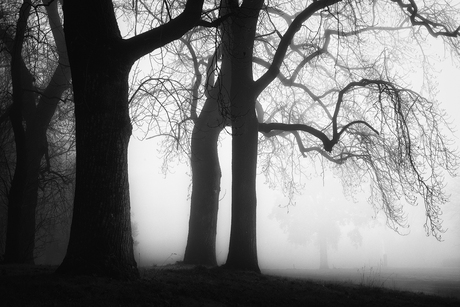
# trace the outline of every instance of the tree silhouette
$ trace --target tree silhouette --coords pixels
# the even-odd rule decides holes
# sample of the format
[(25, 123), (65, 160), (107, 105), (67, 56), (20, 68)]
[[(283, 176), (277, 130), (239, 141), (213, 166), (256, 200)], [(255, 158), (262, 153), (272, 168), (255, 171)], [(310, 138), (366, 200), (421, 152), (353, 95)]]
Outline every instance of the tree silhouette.
[[(135, 127), (143, 132), (146, 138), (164, 137), (161, 148), (164, 156), (163, 170), (166, 172), (174, 158), (182, 159), (184, 152), (192, 171), (192, 181), (191, 206), (188, 242), (184, 256), (184, 263), (207, 265), (216, 265), (215, 246), (221, 171), (217, 153), (217, 145), (220, 132), (224, 129), (227, 121), (223, 113), (222, 105), (228, 105), (229, 71), (230, 66), (228, 52), (223, 46), (214, 45), (213, 29), (219, 26), (227, 14), (223, 7), (219, 12), (220, 17), (211, 9), (208, 18), (218, 21), (205, 28), (196, 28), (190, 31), (180, 39), (166, 46), (167, 54), (161, 58), (161, 71), (139, 80), (137, 86), (132, 87), (131, 112)], [(143, 0), (138, 3), (144, 10), (147, 5)], [(151, 15), (150, 17), (156, 20), (159, 16)], [(151, 62), (159, 60), (152, 56)]]
[(127, 150), (132, 128), (129, 115), (128, 100), (129, 87), (128, 78), (132, 65), (141, 57), (180, 37), (200, 22), (203, 0), (188, 0), (177, 17), (167, 4), (162, 8), (167, 21), (149, 30), (126, 39), (121, 37), (112, 1), (100, 1), (89, 8), (81, 5), (80, 1), (66, 0), (64, 8), (65, 32), (72, 74), (75, 105), (77, 163), (74, 207), (70, 237), (67, 253), (57, 272), (65, 274), (93, 274), (118, 278), (135, 278), (139, 276), (133, 254), (133, 240), (131, 232), (127, 158)]
[(139, 125), (143, 130), (156, 127), (155, 134), (169, 137), (162, 144), (167, 162), (176, 154), (172, 149), (181, 149), (187, 153), (192, 165), (192, 201), (189, 238), (186, 254), (187, 262), (215, 264), (215, 230), (219, 191), (220, 170), (216, 153), (217, 137), (225, 125), (231, 125), (233, 146), (232, 239), (227, 266), (258, 271), (256, 248), (256, 210), (255, 181), (257, 160), (270, 185), (281, 185), (283, 191), (291, 197), (303, 187), (300, 180), (305, 170), (301, 161), (304, 156), (314, 161), (331, 162), (343, 176), (344, 182), (351, 191), (367, 180), (371, 183), (371, 205), (386, 213), (388, 225), (396, 230), (406, 225), (400, 200), (405, 197), (412, 205), (420, 194), (424, 200), (427, 213), (427, 230), (438, 238), (442, 230), (439, 218), (439, 205), (445, 201), (440, 174), (443, 168), (454, 172), (458, 164), (448, 141), (441, 132), (445, 124), (444, 117), (436, 102), (421, 95), (409, 87), (410, 76), (398, 71), (398, 66), (410, 69), (412, 64), (425, 68), (427, 86), (424, 94), (430, 97), (429, 59), (423, 55), (426, 39), (431, 36), (440, 37), (455, 55), (458, 50), (458, 22), (453, 5), (411, 1), (375, 1), (370, 3), (347, 1), (318, 1), (295, 3), (248, 1), (221, 1), (219, 16), (213, 9), (206, 12), (211, 17), (221, 16), (216, 32), (194, 31), (166, 48), (176, 56), (173, 61), (167, 52), (154, 59), (162, 65), (160, 77), (146, 77), (141, 83), (135, 97), (143, 98), (150, 96), (151, 109), (144, 105), (133, 112), (136, 118), (149, 118), (148, 124)]
[(308, 196), (302, 199), (302, 203), (297, 202), (295, 206), (291, 204), (285, 205), (280, 204), (272, 210), (270, 217), (278, 220), (280, 226), (288, 235), (289, 242), (299, 245), (307, 245), (311, 243), (318, 247), (320, 256), (319, 269), (329, 269), (328, 256), (328, 250), (331, 248), (338, 249), (338, 241), (342, 239), (342, 226), (354, 226), (352, 230), (347, 233), (347, 237), (356, 248), (362, 244), (362, 236), (359, 229), (365, 226), (370, 217), (355, 209), (356, 207), (347, 202), (334, 196), (328, 189), (315, 187), (308, 192)]
[[(5, 51), (10, 61), (12, 96), (12, 104), (2, 116), (2, 120), (6, 120), (7, 116), (11, 124), (14, 135), (15, 151), (15, 160), (14, 173), (8, 195), (8, 218), (5, 249), (5, 262), (14, 263), (33, 263), (36, 237), (36, 216), (38, 197), (42, 173), (42, 159), (45, 158), (47, 164), (46, 169), (50, 170), (49, 160), (50, 153), (47, 132), (59, 101), (70, 85), (70, 71), (66, 51), (65, 41), (57, 5), (57, 1), (45, 0), (37, 4), (25, 0), (19, 8), (19, 16), (14, 28), (11, 24), (16, 2), (1, 8), (4, 21), (0, 26), (0, 38)], [(48, 21), (44, 23), (42, 16), (46, 12)], [(54, 40), (54, 45), (49, 42)], [(31, 15), (35, 17), (30, 20)]]
[[(428, 67), (430, 59), (416, 54), (423, 54), (423, 41), (431, 36), (441, 37), (454, 54), (458, 51), (459, 21), (455, 19), (454, 8), (447, 3), (442, 6), (426, 3), (396, 1), (365, 3), (356, 3), (349, 1), (314, 1), (299, 12), (288, 4), (264, 5), (262, 1), (224, 1), (222, 5), (231, 14), (224, 20), (230, 39), (224, 47), (231, 57), (230, 82), (225, 90), (229, 93), (230, 108), (221, 107), (223, 117), (231, 121), (233, 141), (232, 239), (227, 266), (257, 271), (255, 211), (256, 205), (255, 191), (257, 130), (263, 134), (259, 141), (263, 172), (270, 176), (281, 178), (286, 175), (287, 180), (281, 180), (289, 194), (296, 185), (292, 183), (293, 176), (301, 176), (302, 171), (300, 160), (291, 150), (297, 149), (301, 156), (320, 157), (337, 164), (351, 189), (356, 188), (365, 179), (371, 182), (371, 205), (387, 214), (387, 224), (395, 230), (406, 225), (400, 198), (415, 205), (418, 194), (424, 201), (427, 214), (426, 231), (439, 239), (442, 232), (439, 207), (446, 199), (442, 189), (442, 168), (454, 173), (457, 166), (457, 159), (442, 131), (446, 124), (436, 101), (426, 98), (409, 87), (395, 66), (419, 60), (423, 67)], [(402, 46), (412, 48), (414, 53), (409, 54), (401, 51)], [(271, 155), (275, 149), (280, 155)], [(296, 159), (284, 159), (285, 155)], [(428, 83), (428, 94), (432, 84)]]

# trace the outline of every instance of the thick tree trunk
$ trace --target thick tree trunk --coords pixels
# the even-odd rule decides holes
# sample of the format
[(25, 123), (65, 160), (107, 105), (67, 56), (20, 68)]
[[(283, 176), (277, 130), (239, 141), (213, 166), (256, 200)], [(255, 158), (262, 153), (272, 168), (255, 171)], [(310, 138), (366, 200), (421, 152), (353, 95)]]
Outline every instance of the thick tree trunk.
[(138, 274), (134, 257), (131, 231), (127, 155), (128, 144), (131, 132), (127, 101), (129, 65), (123, 68), (115, 64), (120, 60), (115, 58), (106, 62), (101, 59), (97, 68), (90, 64), (81, 62), (86, 59), (75, 59), (73, 67), (90, 67), (86, 72), (75, 68), (72, 73), (74, 87), (80, 87), (82, 82), (86, 82), (83, 92), (75, 91), (76, 137), (77, 160), (76, 165), (76, 185), (73, 217), (67, 255), (58, 270), (60, 273), (79, 274), (93, 274), (118, 278), (136, 278)]
[(192, 136), (191, 145), (192, 187), (191, 207), (188, 238), (184, 258), (184, 262), (190, 264), (197, 264), (214, 266), (217, 265), (216, 256), (216, 240), (217, 222), (221, 176), (221, 170), (219, 162), (217, 146), (218, 137), (223, 128), (222, 116), (220, 114), (217, 98), (209, 97), (206, 101), (200, 115), (195, 122)]
[(64, 6), (66, 38), (74, 89), (76, 128), (76, 185), (72, 223), (67, 254), (57, 272), (74, 275), (83, 274), (105, 276), (121, 279), (133, 279), (139, 276), (134, 257), (132, 236), (131, 231), (127, 155), (128, 144), (131, 133), (131, 125), (128, 110), (128, 77), (132, 62), (127, 56), (127, 50), (123, 50), (123, 44), (110, 1), (98, 2), (98, 5), (83, 5), (77, 1), (66, 1)]
[(73, 217), (67, 254), (57, 271), (66, 274), (93, 274), (123, 279), (131, 279), (139, 276), (134, 258), (133, 241), (131, 230), (127, 159), (127, 151), (131, 130), (131, 126), (128, 109), (128, 78), (132, 64), (140, 57), (180, 37), (197, 24), (201, 16), (203, 0), (188, 0), (182, 13), (167, 23), (126, 40), (122, 40), (111, 0), (102, 0), (85, 5), (76, 0), (66, 0), (63, 8), (64, 14), (66, 40), (72, 72), (75, 106), (77, 163), (76, 168), (76, 185)]
[(138, 274), (134, 257), (131, 231), (127, 155), (128, 144), (131, 133), (131, 126), (128, 111), (128, 76), (130, 68), (130, 63), (123, 63), (121, 56), (108, 50), (94, 50), (93, 59), (74, 55), (71, 67), (78, 67), (72, 71), (72, 75), (75, 93), (76, 139), (77, 160), (76, 165), (76, 185), (73, 218), (67, 254), (59, 269), (60, 273), (81, 274), (94, 274), (119, 278), (136, 278)]

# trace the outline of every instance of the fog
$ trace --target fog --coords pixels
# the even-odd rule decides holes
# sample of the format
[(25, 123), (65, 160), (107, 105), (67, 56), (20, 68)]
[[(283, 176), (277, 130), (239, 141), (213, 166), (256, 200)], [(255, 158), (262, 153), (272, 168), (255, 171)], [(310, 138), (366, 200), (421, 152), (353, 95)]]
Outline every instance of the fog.
[[(354, 200), (344, 196), (340, 180), (326, 170), (323, 174), (318, 165), (306, 165), (312, 170), (309, 178), (302, 179), (306, 186), (302, 195), (296, 197), (296, 205), (283, 208), (288, 202), (279, 190), (271, 190), (265, 185), (263, 176), (258, 176), (258, 217), (257, 221), (259, 262), (261, 269), (272, 268), (319, 268), (318, 235), (312, 227), (321, 228), (320, 220), (326, 220), (334, 226), (324, 226), (335, 231), (336, 242), (328, 247), (328, 263), (330, 268), (377, 266), (382, 264), (386, 254), (386, 265), (393, 267), (441, 267), (444, 261), (455, 261), (460, 266), (460, 179), (446, 176), (446, 191), (451, 195), (450, 200), (443, 208), (444, 227), (447, 231), (440, 242), (431, 236), (427, 237), (423, 227), (425, 220), (425, 211), (423, 201), (416, 206), (405, 205), (409, 228), (400, 230), (403, 236), (385, 226), (385, 215), (381, 212), (376, 215), (367, 201), (369, 194), (367, 187), (363, 185), (362, 192), (354, 195)], [(135, 133), (130, 143), (129, 158), (130, 189), (133, 218), (138, 227), (136, 258), (140, 265), (165, 264), (182, 260), (187, 238), (191, 185), (190, 169), (185, 163), (173, 166), (167, 176), (161, 172), (162, 158), (158, 155), (158, 139), (139, 141)], [(217, 256), (220, 264), (225, 263), (228, 248), (230, 223), (231, 165), (231, 137), (223, 131), (219, 150), (222, 170), (221, 201), (219, 211), (217, 241)], [(437, 99), (441, 101), (450, 122), (455, 130), (455, 145), (459, 144), (460, 100), (457, 90), (460, 70), (447, 61), (440, 64), (434, 74), (438, 81), (438, 92)], [(323, 211), (327, 209), (335, 213), (336, 223), (330, 221)], [(361, 244), (355, 245), (349, 236), (354, 229), (354, 235), (362, 238)], [(354, 225), (358, 218), (360, 225)], [(311, 163), (306, 158), (305, 163)]]
[[(305, 181), (306, 187), (304, 194), (296, 197), (294, 206), (285, 207), (289, 201), (279, 191), (270, 189), (265, 185), (263, 176), (258, 177), (258, 217), (257, 224), (258, 255), (261, 269), (274, 268), (288, 268), (311, 269), (319, 267), (319, 249), (317, 243), (317, 234), (310, 224), (319, 229), (323, 223), (339, 232), (335, 246), (328, 246), (328, 263), (330, 268), (344, 268), (382, 265), (385, 254), (388, 267), (441, 267), (444, 260), (455, 258), (460, 262), (460, 220), (459, 195), (455, 193), (455, 187), (460, 185), (458, 179), (450, 180), (446, 188), (452, 193), (451, 201), (443, 207), (444, 228), (448, 229), (442, 237), (444, 241), (438, 242), (433, 236), (427, 237), (423, 227), (425, 220), (425, 213), (423, 203), (415, 207), (408, 205), (404, 206), (410, 228), (400, 230), (404, 235), (399, 234), (385, 226), (385, 215), (381, 212), (376, 215), (366, 200), (368, 196), (364, 185), (362, 193), (354, 195), (354, 201), (344, 196), (339, 178), (334, 177), (329, 171), (322, 176), (315, 176)], [(185, 166), (177, 166), (165, 177), (160, 170), (162, 161), (157, 156), (155, 143), (132, 139), (129, 153), (130, 161), (130, 186), (132, 203), (133, 219), (137, 224), (139, 233), (136, 239), (139, 243), (136, 253), (136, 258), (141, 266), (155, 264), (160, 265), (182, 260), (187, 238), (190, 203), (189, 199), (190, 185), (189, 169)], [(231, 179), (229, 153), (230, 145), (230, 137), (226, 136), (220, 150), (223, 173), (217, 237), (217, 257), (220, 264), (225, 262), (228, 248), (230, 225), (230, 203)], [(362, 238), (361, 245), (354, 244), (348, 233), (357, 228)], [(326, 210), (334, 212), (334, 216), (328, 219)], [(358, 226), (348, 219), (358, 220)], [(286, 227), (280, 227), (283, 222)]]
[[(419, 278), (440, 278), (432, 272), (440, 272), (456, 282), (455, 289), (449, 290), (448, 295), (455, 295), (460, 289), (460, 178), (446, 177), (446, 191), (451, 196), (449, 201), (442, 209), (443, 226), (447, 231), (442, 236), (442, 243), (432, 236), (427, 237), (423, 226), (425, 222), (425, 209), (422, 201), (415, 207), (405, 204), (404, 209), (409, 227), (401, 230), (399, 234), (385, 226), (386, 218), (382, 212), (376, 214), (367, 200), (369, 196), (368, 186), (362, 185), (362, 191), (353, 195), (353, 199), (344, 196), (340, 180), (329, 171), (323, 171), (319, 165), (313, 165), (306, 159), (307, 167), (312, 170), (310, 176), (302, 179), (305, 186), (302, 194), (296, 197), (294, 206), (285, 207), (288, 201), (278, 189), (269, 190), (262, 175), (258, 177), (258, 202), (257, 235), (259, 265), (263, 272), (292, 275), (311, 275), (320, 267), (319, 234), (321, 228), (328, 238), (327, 258), (328, 272), (337, 272), (333, 279), (339, 279), (339, 270), (347, 270), (362, 280), (376, 272), (386, 280), (391, 278), (394, 287), (403, 288), (415, 283), (404, 281), (399, 287), (393, 273), (404, 268), (416, 268), (418, 272), (428, 272), (428, 277), (424, 276)], [(174, 165), (166, 176), (160, 171), (163, 161), (158, 152), (158, 139), (139, 141), (135, 133), (130, 143), (129, 154), (129, 176), (133, 220), (138, 229), (136, 253), (136, 260), (140, 266), (164, 265), (183, 260), (187, 237), (191, 186), (190, 168), (184, 164)], [(231, 137), (223, 132), (219, 149), (222, 172), (221, 200), (219, 210), (217, 240), (217, 258), (219, 264), (224, 264), (227, 258), (230, 231), (231, 159)], [(438, 100), (442, 101), (442, 105), (455, 132), (454, 142), (458, 148), (459, 141), (460, 105), (457, 84), (460, 79), (460, 70), (447, 61), (441, 64), (433, 74), (438, 80)], [(352, 280), (350, 273), (342, 279)]]

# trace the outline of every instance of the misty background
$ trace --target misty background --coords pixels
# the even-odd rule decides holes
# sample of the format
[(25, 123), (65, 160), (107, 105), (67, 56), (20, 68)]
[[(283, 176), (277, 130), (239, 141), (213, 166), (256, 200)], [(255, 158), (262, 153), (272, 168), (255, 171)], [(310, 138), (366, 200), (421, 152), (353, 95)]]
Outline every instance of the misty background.
[[(265, 177), (258, 175), (257, 241), (260, 269), (318, 269), (320, 264), (319, 228), (328, 236), (327, 255), (329, 268), (393, 267), (432, 268), (448, 265), (460, 266), (460, 178), (451, 178), (447, 173), (445, 180), (447, 194), (451, 196), (449, 202), (442, 209), (443, 227), (448, 231), (442, 235), (443, 242), (438, 242), (434, 236), (427, 237), (423, 226), (425, 222), (425, 209), (422, 201), (415, 207), (405, 204), (404, 208), (409, 228), (400, 230), (401, 235), (385, 226), (386, 217), (383, 212), (375, 212), (367, 200), (370, 194), (367, 186), (362, 184), (360, 193), (345, 196), (340, 179), (331, 172), (326, 161), (317, 160), (314, 164), (308, 158), (303, 161), (310, 172), (302, 181), (305, 186), (303, 194), (295, 197), (294, 204), (288, 206), (289, 200), (282, 195), (280, 187), (271, 189), (265, 183)], [(159, 155), (160, 138), (140, 141), (144, 136), (140, 131), (134, 131), (129, 150), (129, 175), (133, 224), (137, 224), (136, 247), (136, 260), (140, 266), (163, 265), (182, 260), (187, 238), (190, 207), (191, 179), (189, 166), (176, 160), (166, 161)], [(433, 54), (441, 59), (433, 74), (438, 82), (437, 98), (446, 112), (448, 121), (454, 130), (454, 143), (458, 149), (460, 134), (460, 99), (458, 95), (458, 83), (460, 71), (450, 59), (446, 60), (442, 49), (433, 49)], [(219, 150), (222, 178), (217, 236), (217, 257), (219, 264), (224, 264), (227, 256), (230, 231), (231, 163), (231, 136), (225, 131), (221, 134)], [(421, 86), (421, 72), (414, 71), (411, 76), (413, 89), (418, 90)], [(164, 161), (169, 164), (166, 174), (162, 171)]]

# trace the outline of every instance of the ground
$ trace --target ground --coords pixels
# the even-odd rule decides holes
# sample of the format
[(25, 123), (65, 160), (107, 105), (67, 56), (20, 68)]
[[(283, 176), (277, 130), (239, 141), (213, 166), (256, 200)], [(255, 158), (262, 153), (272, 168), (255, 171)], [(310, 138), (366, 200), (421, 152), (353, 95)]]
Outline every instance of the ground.
[(420, 293), (404, 292), (343, 282), (316, 281), (316, 282), (292, 278), (287, 278), (247, 272), (230, 271), (222, 268), (213, 268), (182, 266), (169, 266), (140, 269), (142, 279), (135, 281), (122, 281), (90, 276), (68, 277), (53, 274), (56, 267), (46, 266), (34, 266), (0, 265), (0, 301), (2, 306), (191, 306), (350, 306), (460, 306), (459, 299), (425, 295)]

